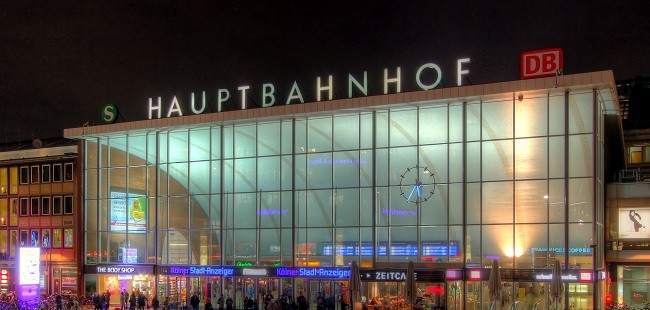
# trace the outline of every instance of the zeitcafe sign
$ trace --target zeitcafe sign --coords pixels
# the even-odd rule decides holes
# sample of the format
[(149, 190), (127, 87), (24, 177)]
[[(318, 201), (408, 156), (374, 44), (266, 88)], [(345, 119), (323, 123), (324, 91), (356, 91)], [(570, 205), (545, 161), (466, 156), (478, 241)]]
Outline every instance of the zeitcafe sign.
[[(347, 94), (347, 98), (351, 98), (358, 94), (365, 96), (369, 96), (368, 71), (357, 75), (349, 74), (345, 77), (329, 75), (324, 77), (319, 76), (315, 77), (315, 83), (309, 88), (304, 84), (294, 80), (288, 93), (277, 93), (274, 83), (264, 83), (260, 85), (240, 85), (236, 89), (218, 88), (215, 93), (209, 93), (205, 91), (178, 96), (174, 94), (171, 98), (153, 97), (148, 98), (148, 119), (156, 119), (182, 116), (190, 114), (196, 115), (201, 114), (215, 106), (217, 112), (223, 111), (225, 103), (232, 99), (238, 109), (243, 110), (247, 109), (247, 102), (252, 99), (253, 102), (260, 102), (262, 108), (266, 108), (281, 104), (286, 105), (297, 103), (304, 103), (308, 100), (317, 101), (340, 99), (334, 97), (335, 90), (339, 93)], [(388, 94), (390, 89), (394, 89), (399, 94), (402, 90), (403, 82), (408, 79), (415, 82), (421, 90), (429, 90), (438, 87), (442, 81), (443, 73), (441, 68), (437, 63), (430, 62), (421, 65), (412, 71), (404, 70), (400, 67), (383, 69), (382, 85), (374, 85), (372, 89), (382, 89), (384, 94)], [(461, 58), (456, 60), (456, 86), (462, 86), (462, 77), (469, 74), (469, 68), (470, 58)], [(303, 92), (313, 88), (315, 98), (305, 98)], [(261, 98), (251, 98), (250, 93), (254, 91), (261, 94)]]

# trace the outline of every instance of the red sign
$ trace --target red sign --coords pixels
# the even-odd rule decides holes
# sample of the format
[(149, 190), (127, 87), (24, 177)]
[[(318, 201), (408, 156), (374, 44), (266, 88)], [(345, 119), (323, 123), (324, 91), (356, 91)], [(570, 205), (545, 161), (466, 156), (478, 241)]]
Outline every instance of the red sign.
[(528, 51), (521, 53), (521, 79), (525, 79), (542, 77), (558, 75), (562, 75), (563, 65), (563, 53), (561, 48), (551, 48), (542, 50)]

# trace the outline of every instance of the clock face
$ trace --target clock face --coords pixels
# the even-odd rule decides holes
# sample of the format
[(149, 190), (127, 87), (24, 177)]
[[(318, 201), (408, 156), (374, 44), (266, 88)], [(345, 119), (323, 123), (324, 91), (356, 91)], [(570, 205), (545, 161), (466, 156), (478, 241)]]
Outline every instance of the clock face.
[(423, 167), (415, 166), (406, 169), (403, 174), (400, 175), (400, 194), (407, 202), (414, 203), (421, 203), (426, 202), (434, 196), (435, 188), (435, 177), (433, 172), (428, 169), (428, 167)]

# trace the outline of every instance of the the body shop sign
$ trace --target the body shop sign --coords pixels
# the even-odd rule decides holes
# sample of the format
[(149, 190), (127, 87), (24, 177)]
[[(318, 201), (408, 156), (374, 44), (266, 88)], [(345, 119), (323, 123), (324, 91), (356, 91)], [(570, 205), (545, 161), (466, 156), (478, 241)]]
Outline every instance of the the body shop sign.
[(20, 247), (19, 250), (19, 285), (32, 285), (40, 283), (40, 247)]

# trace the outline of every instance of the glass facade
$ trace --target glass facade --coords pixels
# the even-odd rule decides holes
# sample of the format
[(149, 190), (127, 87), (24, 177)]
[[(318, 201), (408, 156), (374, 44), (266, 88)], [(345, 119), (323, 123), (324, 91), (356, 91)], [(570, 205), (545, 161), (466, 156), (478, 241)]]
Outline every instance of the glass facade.
[[(564, 92), (558, 89), (542, 94), (527, 93), (521, 100), (511, 92), (474, 101), (449, 100), (414, 102), (359, 111), (336, 110), (326, 115), (293, 115), (271, 120), (169, 128), (138, 132), (115, 132), (104, 136), (85, 136), (85, 264), (141, 264), (159, 266), (238, 266), (339, 267), (357, 261), (364, 269), (380, 266), (405, 266), (410, 260), (437, 269), (489, 268), (494, 258), (504, 270), (548, 270), (557, 258), (566, 269), (598, 271), (602, 269), (603, 207), (603, 117), (606, 98), (612, 98), (609, 89)], [(423, 285), (421, 291), (444, 296), (442, 303), (452, 308), (484, 309), (489, 302), (486, 282), (466, 280), (431, 289)], [(537, 308), (547, 308), (548, 283), (508, 277), (500, 303), (504, 306), (532, 300)], [(158, 276), (158, 293), (169, 296), (177, 285), (200, 287), (212, 282), (227, 291), (246, 284), (246, 279), (222, 281), (219, 277), (195, 284), (170, 276)], [(596, 283), (567, 283), (568, 303), (584, 309), (591, 309), (601, 280)], [(387, 285), (367, 282), (363, 288), (369, 300)], [(283, 281), (256, 280), (259, 286), (287, 287)]]

